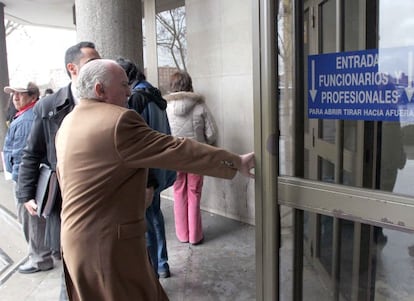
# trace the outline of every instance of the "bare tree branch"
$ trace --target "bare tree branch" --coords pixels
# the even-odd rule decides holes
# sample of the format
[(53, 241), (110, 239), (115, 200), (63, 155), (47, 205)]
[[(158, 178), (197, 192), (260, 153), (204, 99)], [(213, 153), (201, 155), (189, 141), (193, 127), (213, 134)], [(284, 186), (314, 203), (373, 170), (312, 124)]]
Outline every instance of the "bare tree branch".
[(167, 11), (161, 13), (156, 15), (157, 21), (157, 43), (158, 47), (164, 48), (170, 55), (174, 63), (177, 68), (186, 70), (186, 34), (185, 11), (184, 7), (179, 8)]
[(6, 37), (13, 33), (16, 30), (23, 27), (23, 25), (19, 24), (9, 20), (5, 20), (5, 27)]

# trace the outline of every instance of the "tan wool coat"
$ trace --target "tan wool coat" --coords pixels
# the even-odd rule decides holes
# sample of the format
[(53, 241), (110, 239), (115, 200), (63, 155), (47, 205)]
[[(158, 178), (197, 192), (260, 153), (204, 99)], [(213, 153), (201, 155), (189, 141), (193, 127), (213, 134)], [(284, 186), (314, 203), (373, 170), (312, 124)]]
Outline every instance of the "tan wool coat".
[(110, 104), (84, 99), (64, 120), (56, 137), (57, 163), (58, 176), (63, 198), (61, 239), (66, 282), (70, 300), (129, 301), (148, 300), (155, 301), (168, 299), (149, 263), (145, 240), (145, 194), (147, 171), (148, 167), (178, 170), (225, 178), (232, 178), (241, 164), (239, 156), (232, 153), (187, 139), (180, 139), (152, 131), (136, 112)]

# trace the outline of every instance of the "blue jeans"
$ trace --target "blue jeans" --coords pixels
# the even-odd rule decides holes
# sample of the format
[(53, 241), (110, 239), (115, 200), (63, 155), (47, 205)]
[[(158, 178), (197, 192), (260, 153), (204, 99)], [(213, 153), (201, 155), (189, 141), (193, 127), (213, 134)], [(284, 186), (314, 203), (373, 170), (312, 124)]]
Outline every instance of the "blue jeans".
[(146, 239), (147, 247), (149, 252), (150, 260), (156, 274), (158, 275), (158, 272), (164, 272), (169, 271), (168, 259), (166, 242), (164, 218), (160, 206), (160, 192), (155, 191), (154, 194), (152, 204), (147, 208), (146, 213), (146, 220), (147, 226)]

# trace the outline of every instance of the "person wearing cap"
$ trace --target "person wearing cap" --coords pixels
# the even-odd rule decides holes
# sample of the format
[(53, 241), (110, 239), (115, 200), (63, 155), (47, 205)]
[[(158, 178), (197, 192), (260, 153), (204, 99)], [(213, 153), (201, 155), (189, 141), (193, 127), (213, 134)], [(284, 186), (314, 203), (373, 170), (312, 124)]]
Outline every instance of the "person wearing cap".
[[(14, 186), (14, 194), (17, 202), (17, 184), (19, 169), (21, 161), (23, 148), (25, 147), (27, 139), (29, 135), (34, 118), (33, 108), (39, 98), (40, 94), (39, 89), (36, 84), (29, 82), (26, 88), (16, 87), (5, 87), (4, 92), (11, 95), (13, 104), (16, 110), (16, 112), (12, 118), (5, 138), (3, 150), (5, 167), (6, 170), (11, 173)], [(25, 208), (23, 204), (17, 203), (17, 212), (18, 218), (22, 225), (24, 236), (28, 244), (29, 256), (29, 260), (21, 267), (28, 267), (18, 271), (25, 273), (33, 272), (33, 269), (44, 270), (49, 270), (53, 268), (53, 260), (48, 255), (51, 249), (46, 246), (43, 237), (38, 237), (37, 233), (45, 231), (46, 221), (42, 218), (37, 216), (31, 216)]]
[(3, 150), (5, 158), (5, 162), (6, 170), (12, 174), (12, 178), (16, 183), (17, 181), (19, 166), (21, 160), (22, 150), (24, 148), (33, 120), (33, 108), (40, 95), (38, 87), (34, 83), (29, 82), (26, 88), (12, 87), (8, 86), (4, 87), (4, 92), (10, 95), (15, 112), (10, 118), (10, 122), (8, 130), (6, 134)]
[(8, 130), (5, 138), (3, 150), (6, 170), (12, 174), (13, 181), (17, 182), (19, 166), (21, 161), (22, 151), (26, 143), (27, 138), (29, 134), (33, 120), (33, 108), (40, 95), (38, 86), (30, 81), (26, 88), (12, 87), (8, 86), (4, 87), (4, 92), (11, 95), (12, 103), (15, 109), (15, 113), (11, 116)]

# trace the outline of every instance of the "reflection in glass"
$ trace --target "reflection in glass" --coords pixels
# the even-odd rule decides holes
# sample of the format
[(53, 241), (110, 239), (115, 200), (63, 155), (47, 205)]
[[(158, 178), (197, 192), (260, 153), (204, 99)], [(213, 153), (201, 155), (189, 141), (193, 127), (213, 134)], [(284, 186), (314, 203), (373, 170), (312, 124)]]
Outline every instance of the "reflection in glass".
[(414, 45), (414, 36), (411, 34), (414, 29), (413, 17), (414, 5), (414, 1), (400, 0), (379, 0), (379, 34), (380, 38), (378, 42), (379, 48), (384, 48), (408, 46)]
[[(319, 223), (319, 234), (320, 238), (319, 243), (319, 254), (320, 260), (327, 273), (331, 274), (332, 264), (332, 253), (333, 231), (333, 218), (328, 216), (318, 215)], [(334, 164), (321, 158), (319, 159), (321, 174), (321, 179), (323, 182), (327, 182), (334, 183)]]
[(322, 39), (320, 44), (320, 52), (323, 53), (336, 52), (336, 1), (330, 0), (323, 2), (320, 6), (320, 13), (321, 27), (320, 27)]
[(335, 168), (334, 164), (324, 159), (320, 158), (319, 157), (319, 162), (321, 173), (321, 180), (324, 182), (334, 183), (334, 176)]
[[(370, 239), (370, 226), (362, 224), (362, 228), (368, 231), (366, 235), (362, 234), (360, 243), (356, 242), (359, 247), (359, 257), (354, 256), (355, 236), (355, 227), (353, 222), (341, 220), (340, 246), (341, 244), (340, 259), (339, 300), (349, 301), (356, 300), (391, 301), (414, 301), (414, 234), (386, 229), (384, 231), (386, 239), (376, 242)], [(333, 300), (331, 286), (321, 285), (325, 280), (327, 275), (331, 275), (332, 261), (331, 235), (332, 229), (332, 218), (321, 216), (321, 235), (326, 238), (321, 240), (325, 247), (320, 255), (323, 271), (311, 262), (308, 256), (304, 257), (303, 275), (305, 280), (303, 284), (305, 294), (303, 300)], [(361, 261), (358, 270), (354, 272), (354, 261), (356, 257)], [(360, 281), (354, 282), (352, 277), (358, 277)], [(353, 294), (359, 299), (353, 299)]]
[(355, 38), (360, 36), (360, 22), (361, 18), (360, 13), (363, 13), (359, 10), (360, 0), (348, 0), (344, 2), (344, 7), (345, 11), (344, 13), (347, 26), (345, 26), (344, 31), (345, 47), (344, 51), (360, 50), (359, 39)]
[(341, 248), (340, 255), (341, 253), (340, 268), (340, 292), (343, 296), (345, 300), (351, 300), (352, 288), (352, 274), (353, 262), (354, 230), (354, 222), (349, 221), (345, 220), (341, 220)]
[(345, 171), (343, 171), (343, 183), (341, 184), (349, 186), (355, 186), (355, 178), (352, 174), (352, 173)]
[[(389, 123), (385, 122), (382, 124), (381, 149), (381, 162), (380, 189), (410, 196), (414, 196), (414, 192), (412, 188), (414, 172), (414, 153), (413, 149), (414, 125), (414, 120), (408, 121), (400, 121), (402, 122)], [(414, 1), (396, 0), (379, 0), (379, 16), (378, 29), (380, 38), (378, 42), (378, 48), (398, 48), (414, 45), (414, 35), (406, 34), (414, 31), (414, 25), (412, 12), (414, 11)], [(403, 73), (410, 73), (404, 70)]]
[(344, 123), (344, 148), (345, 148), (351, 151), (356, 151), (356, 147), (357, 127), (357, 121), (353, 120), (345, 120)]
[[(307, 9), (304, 13), (304, 35), (303, 39), (304, 43), (304, 73), (302, 74), (308, 74), (308, 67), (307, 62), (308, 62), (307, 58), (309, 54), (309, 29), (310, 31), (309, 22), (309, 10)], [(308, 101), (308, 81), (304, 79), (303, 85), (304, 83), (304, 101), (305, 99), (304, 108), (304, 112), (308, 111), (307, 99)], [(309, 133), (309, 119), (307, 118), (307, 114), (305, 114), (304, 131), (305, 133)]]
[(320, 120), (321, 126), (321, 138), (326, 141), (331, 143), (335, 143), (336, 123), (336, 121), (331, 119), (323, 119), (325, 120)]
[(311, 227), (310, 220), (310, 213), (306, 211), (304, 213), (304, 239), (309, 242), (310, 238), (310, 225)]
[(319, 248), (320, 252), (319, 257), (322, 264), (328, 274), (331, 274), (332, 266), (332, 258), (333, 226), (333, 218), (328, 216), (321, 215), (319, 216), (320, 220), (320, 235)]
[[(400, 127), (399, 123), (395, 123), (394, 128), (394, 134), (388, 130), (388, 132), (383, 133), (383, 145), (382, 150), (387, 153), (384, 156), (384, 161), (381, 166), (381, 189), (409, 196), (414, 196), (413, 184), (414, 174), (414, 124), (409, 124), (407, 123)], [(393, 150), (394, 154), (386, 155)], [(393, 166), (389, 166), (392, 162)], [(393, 155), (394, 158), (389, 157)]]
[[(332, 275), (333, 258), (332, 254), (336, 247), (340, 246), (339, 259), (339, 300), (414, 301), (414, 234), (391, 230), (352, 221), (340, 220), (339, 246), (333, 246), (333, 228), (335, 220), (331, 217), (308, 212), (304, 212), (304, 223), (305, 247), (309, 248), (310, 252), (305, 252), (303, 272), (304, 276), (304, 300), (334, 300), (332, 285), (336, 275)], [(372, 152), (375, 159), (366, 166), (357, 166), (354, 162), (348, 163), (348, 170), (341, 170), (344, 185), (361, 186), (360, 180), (355, 180), (356, 173), (362, 170), (361, 175), (374, 175), (375, 189), (414, 196), (414, 122), (384, 122), (367, 123), (345, 120), (344, 124), (343, 143), (346, 160), (353, 156), (363, 145), (366, 151), (357, 154), (361, 159), (360, 165), (365, 163), (367, 152)], [(343, 26), (345, 51), (365, 49), (371, 47), (386, 48), (393, 47), (414, 46), (414, 24), (413, 19), (414, 1), (400, 0), (378, 0), (371, 6), (379, 9), (365, 10), (369, 1), (347, 0), (342, 2), (344, 6), (345, 25)], [(317, 47), (318, 53), (336, 52), (336, 5), (336, 1), (316, 1), (311, 4), (319, 4), (318, 25)], [(318, 156), (318, 180), (333, 183), (336, 165)], [(318, 137), (335, 144), (335, 121), (331, 120), (319, 121), (319, 132)], [(314, 147), (311, 152), (305, 151), (305, 177), (310, 179), (309, 174), (314, 175), (314, 158)], [(305, 41), (310, 42), (308, 30), (305, 26)], [(391, 60), (394, 68), (397, 54)], [(312, 18), (306, 13), (305, 20)], [(367, 28), (375, 30), (365, 32)], [(364, 136), (358, 136), (361, 131)], [(372, 43), (366, 44), (369, 39)]]
[[(320, 6), (320, 14), (321, 24), (320, 29), (322, 38), (320, 45), (320, 53), (327, 53), (336, 51), (336, 1), (331, 0), (323, 2)], [(321, 120), (321, 129), (320, 138), (326, 141), (333, 143), (335, 142), (335, 131), (336, 127), (335, 120)]]
[[(414, 235), (391, 230), (383, 229), (379, 241), (386, 245), (377, 249), (377, 268), (375, 287), (375, 301), (402, 300), (414, 300), (414, 280), (413, 276), (414, 266)], [(380, 189), (410, 196), (414, 195), (413, 185), (414, 173), (414, 122), (382, 122), (381, 149)], [(413, 32), (414, 28), (413, 15), (414, 1), (394, 0), (379, 0), (379, 34), (381, 38), (378, 42), (379, 48), (401, 47), (414, 45), (413, 35), (407, 33)]]
[[(400, 176), (400, 182), (398, 186), (395, 185), (397, 179), (398, 171), (404, 169), (407, 162), (407, 156), (406, 151), (409, 151), (409, 147), (404, 145), (403, 144), (403, 136), (404, 130), (402, 130), (399, 122), (383, 122), (381, 129), (381, 147), (380, 156), (381, 160), (380, 171), (380, 189), (387, 191), (394, 192), (404, 193), (406, 192), (403, 186), (407, 185), (412, 186), (411, 178), (409, 181), (411, 183), (402, 183), (404, 182), (404, 178)], [(406, 139), (409, 134), (409, 127), (405, 127), (405, 143), (410, 143), (409, 139)], [(405, 182), (409, 179), (405, 178)]]
[(384, 233), (387, 238), (386, 242), (381, 243), (377, 247), (376, 261), (377, 265), (376, 267), (375, 292), (375, 301), (392, 301), (396, 300), (403, 301), (409, 301), (414, 300), (414, 235), (397, 231), (389, 230), (385, 229)]
[(278, 62), (279, 66), (278, 71), (279, 115), (280, 137), (279, 141), (280, 151), (280, 173), (286, 175), (292, 175), (292, 160), (294, 145), (293, 147), (292, 126), (294, 101), (292, 96), (293, 88), (293, 60), (292, 41), (293, 29), (292, 14), (293, 4), (289, 1), (281, 1), (280, 4), (278, 14)]

